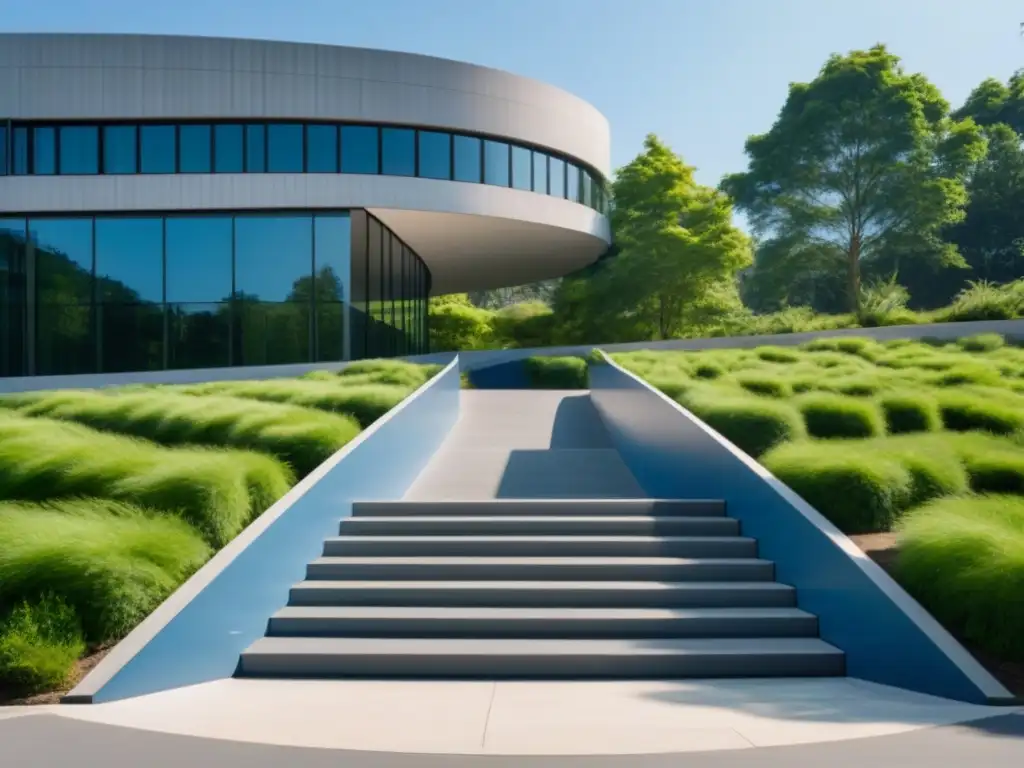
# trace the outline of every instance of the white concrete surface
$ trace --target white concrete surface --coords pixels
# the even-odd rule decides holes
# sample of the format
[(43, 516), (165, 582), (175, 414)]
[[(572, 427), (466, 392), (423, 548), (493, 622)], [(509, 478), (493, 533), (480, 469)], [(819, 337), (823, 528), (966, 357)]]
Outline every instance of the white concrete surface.
[(1012, 710), (962, 704), (845, 678), (841, 679), (617, 682), (492, 682), (272, 681), (229, 679), (108, 704), (56, 707), (60, 716), (139, 729), (255, 743), (390, 752), (491, 755), (546, 755), (641, 754), (744, 749), (881, 736), (1008, 713)]

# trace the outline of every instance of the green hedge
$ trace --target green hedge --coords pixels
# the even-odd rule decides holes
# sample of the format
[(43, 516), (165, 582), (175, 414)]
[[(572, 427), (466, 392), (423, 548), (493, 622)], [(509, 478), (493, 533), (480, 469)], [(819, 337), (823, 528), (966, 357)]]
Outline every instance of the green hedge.
[(527, 378), (531, 387), (543, 389), (568, 389), (572, 390), (585, 389), (589, 388), (589, 379), (587, 362), (583, 358), (570, 356), (556, 357), (544, 357), (538, 356), (528, 358), (523, 362)]

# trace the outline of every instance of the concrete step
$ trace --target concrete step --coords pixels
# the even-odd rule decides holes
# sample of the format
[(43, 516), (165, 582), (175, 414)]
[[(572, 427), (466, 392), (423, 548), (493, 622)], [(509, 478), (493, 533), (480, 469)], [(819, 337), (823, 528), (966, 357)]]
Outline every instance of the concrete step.
[(615, 517), (609, 516), (535, 517), (472, 517), (468, 516), (430, 517), (421, 515), (408, 517), (350, 517), (341, 521), (339, 531), (342, 536), (368, 535), (373, 536), (449, 536), (453, 535), (486, 536), (515, 535), (520, 536), (733, 536), (740, 534), (739, 521), (726, 517), (655, 517), (637, 516)]
[(752, 557), (699, 559), (678, 557), (412, 557), (322, 557), (308, 564), (306, 579), (313, 580), (388, 581), (521, 581), (618, 582), (625, 581), (684, 582), (770, 582), (774, 577), (774, 563)]
[(667, 556), (697, 558), (757, 557), (757, 544), (755, 539), (737, 536), (713, 537), (585, 536), (340, 536), (326, 539), (323, 551), (324, 556), (485, 556), (506, 557), (559, 556), (631, 557)]
[(603, 678), (768, 677), (834, 676), (844, 674), (844, 654), (834, 647), (816, 638), (749, 638), (608, 640), (336, 638), (264, 637), (250, 646), (241, 656), (238, 673), (244, 676), (309, 677), (338, 677), (342, 676), (428, 678)]
[(715, 582), (699, 581), (674, 583), (650, 582), (492, 581), (323, 581), (303, 581), (291, 588), (289, 600), (291, 606), (507, 607), (513, 608), (560, 607), (571, 608), (672, 608), (727, 607), (743, 608), (790, 607), (796, 604), (794, 588), (771, 581), (733, 582)]
[(725, 501), (718, 500), (633, 499), (496, 499), (473, 501), (462, 500), (440, 501), (358, 501), (353, 503), (352, 517), (467, 516), (471, 517), (498, 516), (524, 517), (531, 516), (549, 516), (558, 517), (581, 516), (587, 517), (604, 516), (620, 517), (633, 515), (662, 517), (673, 516), (695, 516), (699, 517), (724, 516), (726, 511)]
[(796, 608), (614, 608), (408, 607), (353, 606), (288, 606), (271, 616), (267, 632), (268, 636), (428, 638), (587, 638), (662, 638), (815, 637), (818, 630), (816, 617)]

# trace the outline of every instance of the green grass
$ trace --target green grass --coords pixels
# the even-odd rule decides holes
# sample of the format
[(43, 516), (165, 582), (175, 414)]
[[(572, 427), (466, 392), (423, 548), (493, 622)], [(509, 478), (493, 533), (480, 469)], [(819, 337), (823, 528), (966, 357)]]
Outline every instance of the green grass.
[(825, 393), (803, 395), (795, 402), (804, 418), (808, 433), (812, 436), (820, 438), (865, 438), (877, 436), (885, 433), (885, 420), (876, 404), (859, 400), (852, 397)]
[(34, 602), (20, 602), (0, 618), (0, 679), (15, 695), (26, 695), (61, 687), (69, 678), (75, 663), (86, 649), (78, 618), (73, 609), (62, 600), (52, 595), (44, 595)]
[(568, 389), (575, 390), (589, 388), (588, 362), (582, 357), (565, 356), (561, 357), (548, 357), (538, 356), (525, 359), (524, 364), (527, 378), (532, 388), (547, 389)]
[(758, 457), (776, 445), (803, 436), (804, 429), (800, 414), (792, 407), (784, 403), (743, 398), (733, 400), (695, 397), (686, 400), (686, 406), (702, 420), (738, 447), (753, 457)]

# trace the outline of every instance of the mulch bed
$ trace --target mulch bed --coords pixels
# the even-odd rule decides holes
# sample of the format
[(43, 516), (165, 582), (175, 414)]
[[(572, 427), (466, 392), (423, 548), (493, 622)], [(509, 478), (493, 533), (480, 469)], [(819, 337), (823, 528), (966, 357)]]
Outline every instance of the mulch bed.
[(59, 704), (62, 696), (69, 691), (105, 657), (110, 650), (112, 646), (108, 646), (92, 650), (85, 656), (78, 661), (66, 685), (58, 690), (26, 696), (21, 695), (0, 685), (0, 706)]

